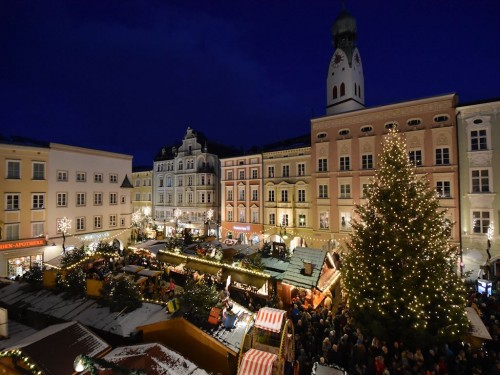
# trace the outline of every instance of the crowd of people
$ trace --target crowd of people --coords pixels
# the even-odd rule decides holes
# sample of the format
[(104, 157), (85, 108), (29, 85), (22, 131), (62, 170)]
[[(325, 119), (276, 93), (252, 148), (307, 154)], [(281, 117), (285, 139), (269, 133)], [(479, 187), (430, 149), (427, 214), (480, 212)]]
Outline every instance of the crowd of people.
[(493, 338), (485, 341), (480, 347), (473, 347), (470, 342), (458, 341), (437, 346), (417, 347), (410, 342), (384, 342), (357, 329), (352, 325), (348, 310), (345, 306), (329, 307), (331, 300), (314, 310), (303, 308), (301, 298), (295, 298), (289, 312), (295, 328), (295, 375), (310, 375), (315, 362), (344, 370), (353, 375), (405, 375), (409, 374), (436, 375), (493, 375), (500, 374), (500, 345), (498, 339), (500, 331), (500, 301), (497, 297), (471, 291), (469, 295), (469, 303), (476, 305), (484, 323)]

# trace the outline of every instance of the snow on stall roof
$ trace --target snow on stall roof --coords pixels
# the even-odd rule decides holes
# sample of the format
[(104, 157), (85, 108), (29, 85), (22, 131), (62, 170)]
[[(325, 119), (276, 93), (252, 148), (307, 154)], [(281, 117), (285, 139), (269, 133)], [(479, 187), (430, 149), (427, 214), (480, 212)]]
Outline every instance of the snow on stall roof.
[(0, 350), (4, 350), (6, 348), (11, 347), (16, 343), (25, 338), (37, 332), (36, 330), (28, 326), (10, 319), (8, 322), (8, 338), (0, 338)]
[(136, 327), (171, 319), (170, 315), (166, 313), (165, 307), (155, 304), (147, 303), (143, 303), (142, 307), (131, 312), (115, 313), (110, 313), (109, 308), (99, 306), (95, 300), (86, 298), (70, 299), (65, 299), (63, 294), (57, 294), (45, 289), (34, 291), (27, 288), (27, 284), (21, 283), (14, 283), (0, 289), (0, 301), (3, 306), (14, 306), (27, 308), (28, 310), (52, 316), (68, 321), (75, 320), (87, 326), (91, 327), (125, 337), (133, 336), (137, 333)]
[(114, 363), (121, 367), (132, 368), (139, 368), (139, 366), (150, 374), (181, 375), (209, 375), (206, 371), (197, 367), (195, 364), (178, 353), (160, 344), (142, 344), (138, 345), (119, 347), (108, 353), (103, 359)]

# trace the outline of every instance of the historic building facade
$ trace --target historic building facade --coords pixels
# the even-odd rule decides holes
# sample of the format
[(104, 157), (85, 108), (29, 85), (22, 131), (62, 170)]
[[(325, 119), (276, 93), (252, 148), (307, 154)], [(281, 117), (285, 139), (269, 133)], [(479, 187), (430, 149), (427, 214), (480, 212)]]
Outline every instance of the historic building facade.
[(134, 167), (131, 176), (133, 188), (132, 193), (132, 218), (133, 236), (136, 241), (140, 231), (144, 231), (151, 230), (153, 219), (152, 215), (153, 209), (152, 204), (153, 186), (152, 188), (153, 170), (149, 167)]
[(481, 270), (481, 266), (492, 265), (491, 270), (496, 275), (500, 275), (500, 264), (496, 264), (500, 257), (500, 197), (496, 194), (500, 188), (500, 151), (498, 147), (500, 143), (500, 101), (489, 101), (466, 105), (460, 105), (457, 110), (460, 173), (461, 201), (461, 228), (463, 267), (464, 273), (473, 273), (469, 276), (474, 279), (485, 274)]
[(268, 242), (283, 242), (293, 250), (297, 246), (302, 246), (312, 242), (312, 212), (313, 194), (310, 187), (311, 171), (311, 156), (310, 137), (306, 136), (288, 140), (279, 145), (272, 145), (265, 147), (263, 154), (263, 179), (264, 227), (264, 240)]
[(404, 134), (408, 147), (409, 157), (417, 168), (417, 173), (427, 178), (439, 197), (441, 206), (448, 210), (447, 217), (454, 224), (453, 241), (458, 244), (460, 228), (458, 170), (458, 157), (455, 110), (457, 102), (456, 94), (445, 95), (323, 117), (311, 120), (311, 150), (313, 202), (313, 223), (315, 246), (325, 247), (325, 243), (334, 246), (345, 239), (351, 231), (351, 221), (354, 215), (354, 204), (363, 204), (363, 190), (370, 182), (370, 178), (374, 176), (382, 146), (384, 136), (394, 127)]
[[(203, 234), (208, 228), (212, 232), (220, 218), (220, 170), (219, 155), (215, 153), (223, 154), (225, 148), (221, 145), (215, 145), (199, 133), (188, 127), (181, 145), (165, 148), (154, 158), (153, 181), (153, 209), (154, 221), (157, 227), (163, 230), (166, 235), (179, 228), (190, 228), (195, 233)], [(208, 213), (212, 213), (211, 218)]]
[(242, 244), (251, 244), (258, 245), (262, 240), (263, 207), (262, 186), (262, 154), (251, 154), (221, 159), (221, 234), (222, 238), (230, 238), (239, 240)]
[(130, 226), (131, 206), (130, 201), (131, 185), (128, 178), (132, 169), (132, 156), (70, 146), (53, 143), (36, 146), (33, 142), (11, 143), (0, 143), (1, 171), (1, 195), (4, 201), (2, 217), (0, 223), (1, 232), (0, 241), (0, 277), (14, 277), (22, 274), (32, 266), (54, 258), (62, 253), (63, 245), (67, 249), (73, 246), (88, 245), (102, 241), (117, 241), (122, 249), (126, 246), (130, 237)]

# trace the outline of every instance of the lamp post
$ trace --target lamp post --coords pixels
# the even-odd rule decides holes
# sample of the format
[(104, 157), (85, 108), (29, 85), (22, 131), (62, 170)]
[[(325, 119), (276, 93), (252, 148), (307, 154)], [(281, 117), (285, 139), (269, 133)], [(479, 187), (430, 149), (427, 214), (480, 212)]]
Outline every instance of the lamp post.
[(57, 225), (58, 231), (62, 232), (63, 238), (63, 243), (62, 245), (63, 249), (63, 253), (65, 253), (65, 244), (66, 234), (71, 227), (71, 223), (72, 221), (66, 217), (63, 217), (62, 219), (58, 221), (58, 227)]

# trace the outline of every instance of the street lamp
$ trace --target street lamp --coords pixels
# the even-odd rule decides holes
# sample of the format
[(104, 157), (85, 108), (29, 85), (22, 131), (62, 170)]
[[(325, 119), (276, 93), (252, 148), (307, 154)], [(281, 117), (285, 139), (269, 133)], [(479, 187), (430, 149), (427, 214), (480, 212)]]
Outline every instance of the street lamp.
[(65, 244), (66, 234), (71, 228), (71, 223), (72, 221), (66, 217), (63, 217), (62, 219), (58, 221), (58, 223), (57, 227), (58, 231), (62, 232), (63, 237), (63, 241), (62, 248), (63, 246), (63, 251), (65, 254)]

